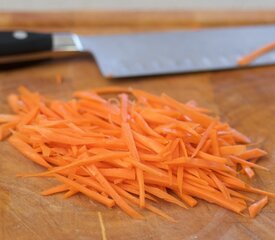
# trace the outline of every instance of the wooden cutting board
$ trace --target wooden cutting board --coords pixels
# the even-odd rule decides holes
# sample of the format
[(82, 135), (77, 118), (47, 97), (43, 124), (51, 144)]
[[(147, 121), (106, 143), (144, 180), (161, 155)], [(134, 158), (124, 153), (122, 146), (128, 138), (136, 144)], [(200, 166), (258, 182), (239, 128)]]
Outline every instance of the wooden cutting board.
[[(132, 220), (118, 209), (108, 209), (79, 195), (63, 200), (61, 195), (42, 197), (39, 192), (55, 184), (53, 180), (39, 179), (24, 179), (14, 177), (18, 173), (43, 171), (41, 168), (27, 160), (5, 141), (0, 143), (0, 239), (7, 240), (52, 239), (59, 240), (82, 239), (80, 240), (101, 239), (101, 230), (98, 216), (98, 212), (102, 213), (107, 239), (129, 240), (144, 239), (161, 240), (198, 239), (275, 239), (275, 202), (274, 198), (257, 218), (251, 219), (240, 216), (215, 205), (199, 201), (199, 205), (193, 209), (185, 210), (166, 203), (161, 203), (161, 208), (179, 221), (175, 224), (165, 221), (147, 211), (142, 211), (147, 220), (143, 221)], [(256, 171), (257, 175), (251, 184), (275, 193), (275, 66), (251, 69), (205, 73), (118, 80), (107, 80), (102, 77), (93, 59), (86, 57), (77, 57), (72, 59), (45, 62), (25, 68), (0, 72), (0, 112), (9, 112), (6, 100), (7, 95), (16, 91), (18, 86), (23, 85), (47, 95), (65, 99), (70, 97), (73, 91), (87, 88), (110, 85), (130, 86), (146, 90), (158, 94), (164, 92), (181, 101), (196, 100), (201, 106), (210, 108), (223, 119), (250, 137), (270, 154), (260, 161), (262, 165), (269, 168), (270, 172)], [(116, 32), (130, 32), (167, 29), (179, 29), (185, 27), (195, 27), (267, 23), (275, 23), (275, 12), (267, 11), (263, 12), (154, 12), (139, 12), (125, 13), (121, 12), (59, 13), (0, 13), (0, 29), (14, 29), (23, 28), (31, 30), (56, 31), (71, 31), (94, 34)], [(64, 82), (60, 85), (56, 84), (55, 78), (56, 74), (61, 74)]]

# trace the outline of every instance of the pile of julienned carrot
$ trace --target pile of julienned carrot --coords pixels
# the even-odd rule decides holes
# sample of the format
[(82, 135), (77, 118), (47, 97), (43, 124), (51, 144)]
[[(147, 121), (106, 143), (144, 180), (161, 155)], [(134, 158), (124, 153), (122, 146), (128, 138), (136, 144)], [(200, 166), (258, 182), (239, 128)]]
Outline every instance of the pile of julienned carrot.
[[(191, 101), (184, 104), (164, 94), (156, 96), (144, 91), (127, 88), (111, 87), (80, 91), (74, 92), (74, 98), (68, 101), (47, 99), (36, 92), (32, 92), (21, 86), (18, 95), (14, 94), (8, 96), (8, 103), (15, 114), (0, 114), (0, 125), (1, 140), (9, 136), (8, 141), (26, 157), (36, 163), (46, 168), (47, 171), (34, 174), (21, 174), (21, 176), (35, 176), (56, 178), (59, 184), (42, 192), (42, 196), (63, 192), (65, 199), (80, 192), (91, 199), (109, 207), (117, 206), (133, 218), (142, 219), (143, 217), (134, 206), (147, 209), (169, 220), (175, 220), (157, 207), (160, 199), (184, 208), (195, 207), (198, 198), (221, 206), (239, 214), (245, 214), (247, 209), (252, 218), (266, 205), (269, 197), (275, 197), (275, 194), (255, 188), (246, 183), (239, 178), (239, 174), (246, 174), (250, 179), (255, 175), (254, 169), (268, 170), (255, 162), (267, 153), (260, 149), (246, 147), (250, 140), (245, 136), (218, 119), (208, 114), (208, 110), (197, 106), (195, 102)], [(264, 196), (257, 201), (243, 193), (248, 192)]]

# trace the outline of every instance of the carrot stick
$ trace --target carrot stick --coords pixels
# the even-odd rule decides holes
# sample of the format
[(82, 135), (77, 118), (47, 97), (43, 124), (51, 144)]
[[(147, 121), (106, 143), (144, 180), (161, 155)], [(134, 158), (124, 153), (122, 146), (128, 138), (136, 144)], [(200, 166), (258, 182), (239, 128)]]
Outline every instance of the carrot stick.
[(208, 127), (201, 138), (200, 142), (199, 143), (196, 148), (191, 157), (193, 157), (191, 158), (195, 157), (200, 150), (202, 148), (206, 141), (209, 136), (209, 135), (213, 128), (216, 122), (214, 120)]
[[(144, 207), (153, 212), (161, 216), (170, 221), (175, 222), (175, 220), (162, 211), (152, 206), (147, 203), (146, 203)], [(114, 185), (113, 187), (123, 196), (132, 202), (136, 204), (140, 204), (139, 203), (138, 199), (134, 198), (131, 194), (127, 193), (126, 191), (121, 188), (117, 187), (119, 186)]]
[(266, 168), (251, 162), (246, 161), (238, 157), (234, 156), (231, 155), (230, 157), (232, 160), (233, 161), (237, 163), (238, 163), (252, 167), (258, 168), (263, 170), (270, 171)]
[(189, 107), (184, 105), (185, 104), (180, 103), (175, 100), (171, 98), (166, 95), (162, 95), (163, 100), (164, 98), (165, 103), (172, 107), (177, 108), (182, 114), (186, 115), (192, 119), (194, 121), (202, 125), (202, 126), (206, 126), (210, 125), (212, 121), (213, 121), (211, 117), (205, 114), (200, 113)]
[(181, 193), (180, 195), (180, 193), (176, 191), (176, 194), (185, 202), (191, 207), (192, 207), (196, 206), (198, 202), (192, 197), (191, 196), (184, 193)]
[(246, 153), (246, 146), (244, 145), (235, 145), (231, 146), (224, 146), (220, 147), (220, 151), (223, 156), (228, 155), (239, 155), (244, 153), (245, 151)]
[[(126, 184), (122, 184), (118, 186), (122, 187), (121, 188), (130, 193), (137, 195), (139, 195), (138, 187), (137, 189), (134, 185)], [(145, 197), (150, 200), (154, 202), (158, 203), (158, 200), (150, 195), (150, 194), (145, 193)]]
[(65, 184), (61, 184), (56, 186), (55, 186), (49, 189), (45, 190), (42, 193), (41, 191), (41, 195), (46, 196), (51, 195), (57, 193), (63, 192), (67, 190), (68, 190), (68, 186)]
[(267, 155), (266, 151), (256, 148), (255, 149), (247, 150), (247, 151), (242, 153), (239, 155), (238, 156), (238, 157), (243, 159), (246, 160), (257, 158), (259, 158)]
[(5, 139), (7, 137), (11, 135), (13, 128), (14, 130), (18, 123), (18, 120), (13, 120), (15, 121), (8, 122), (0, 125), (0, 141)]
[(177, 182), (180, 195), (184, 194), (183, 193), (182, 191), (183, 189), (182, 190), (183, 180), (184, 170), (183, 166), (179, 166), (177, 170)]
[(177, 199), (171, 195), (157, 188), (153, 187), (145, 186), (145, 188), (146, 192), (147, 192), (159, 198), (164, 199), (164, 200), (175, 204), (183, 208), (187, 208), (187, 206), (182, 202)]
[(133, 169), (115, 168), (103, 168), (99, 171), (106, 177), (115, 177), (119, 178), (119, 177), (124, 179), (135, 180), (135, 170)]
[(253, 178), (255, 175), (255, 173), (251, 167), (243, 165), (244, 166), (242, 166), (245, 172), (249, 178)]
[(8, 103), (10, 107), (13, 111), (13, 112), (18, 113), (20, 110), (20, 105), (18, 95), (12, 94), (10, 94), (7, 99), (8, 101)]
[(206, 190), (203, 191), (198, 188), (197, 187), (185, 184), (184, 187), (185, 191), (186, 191), (192, 195), (206, 200), (207, 201), (213, 202), (219, 205), (235, 212), (239, 213), (245, 209), (245, 207), (241, 206), (240, 205), (235, 203), (232, 201), (227, 200), (222, 197), (223, 196), (216, 193), (213, 193)]
[(210, 176), (213, 180), (219, 189), (223, 194), (225, 198), (230, 199), (231, 199), (230, 193), (226, 187), (217, 177), (214, 173), (210, 173)]
[(54, 174), (54, 177), (61, 182), (67, 184), (75, 189), (76, 189), (93, 200), (95, 200), (105, 205), (110, 208), (114, 206), (114, 201), (108, 198), (101, 195), (95, 191), (91, 190), (76, 182), (69, 179), (58, 174)]
[(8, 141), (12, 145), (18, 150), (26, 157), (38, 164), (47, 168), (51, 168), (51, 165), (49, 164), (38, 154), (26, 143), (24, 142), (19, 138), (15, 135), (14, 135), (10, 137)]
[(249, 64), (259, 57), (275, 49), (275, 42), (272, 42), (256, 50), (249, 54), (244, 56), (239, 59), (238, 60), (238, 64), (242, 66), (248, 65)]
[(250, 217), (254, 218), (261, 210), (261, 209), (267, 205), (268, 201), (268, 197), (266, 196), (264, 197), (260, 200), (250, 206), (249, 207), (249, 211)]
[(69, 190), (64, 194), (63, 198), (66, 199), (77, 194), (79, 191), (77, 190), (71, 189)]
[[(136, 147), (134, 140), (129, 124), (125, 123), (122, 124), (122, 129), (124, 137), (130, 152), (131, 152), (132, 155), (136, 162), (140, 162), (140, 158), (137, 150)], [(144, 207), (145, 205), (145, 196), (144, 183), (144, 179), (142, 170), (139, 168), (136, 169), (137, 178), (139, 186), (140, 196), (140, 207)]]
[(122, 120), (123, 122), (127, 122), (128, 118), (128, 95), (126, 94), (120, 94), (121, 102), (121, 114)]
[(89, 173), (96, 178), (101, 185), (102, 186), (105, 188), (108, 193), (114, 200), (117, 205), (130, 216), (137, 219), (143, 219), (143, 216), (141, 215), (128, 205), (120, 196), (106, 179), (94, 165), (91, 166), (86, 168)]
[(118, 153), (113, 152), (111, 153), (103, 154), (90, 157), (86, 159), (77, 161), (67, 164), (67, 165), (54, 168), (52, 170), (45, 172), (29, 175), (32, 176), (44, 176), (51, 175), (54, 173), (59, 173), (67, 169), (69, 169), (75, 167), (81, 166), (97, 162), (104, 160), (110, 160), (118, 158), (122, 158), (128, 156), (128, 153), (126, 152), (116, 152)]
[(156, 175), (160, 177), (166, 177), (166, 176), (162, 171), (158, 170), (155, 169), (150, 166), (144, 164), (140, 162), (138, 162), (130, 158), (125, 158), (125, 160), (130, 162), (133, 165), (142, 171), (147, 172), (151, 174)]
[(155, 131), (151, 128), (141, 115), (137, 112), (136, 113), (135, 111), (134, 116), (137, 122), (143, 131), (148, 134), (154, 137), (158, 138), (162, 138), (162, 136), (160, 135)]
[(0, 114), (0, 124), (2, 123), (14, 121), (18, 120), (20, 118), (16, 115), (10, 114)]
[[(95, 179), (94, 179), (90, 177), (83, 177), (78, 175), (74, 175), (74, 180), (75, 178), (77, 182), (83, 185), (85, 185), (91, 187), (97, 191), (100, 192), (105, 192), (104, 186), (103, 188)], [(84, 168), (84, 169), (86, 172), (88, 171)]]
[(218, 140), (217, 136), (217, 132), (216, 129), (213, 129), (210, 135), (211, 142), (213, 155), (218, 156), (220, 156), (220, 152)]

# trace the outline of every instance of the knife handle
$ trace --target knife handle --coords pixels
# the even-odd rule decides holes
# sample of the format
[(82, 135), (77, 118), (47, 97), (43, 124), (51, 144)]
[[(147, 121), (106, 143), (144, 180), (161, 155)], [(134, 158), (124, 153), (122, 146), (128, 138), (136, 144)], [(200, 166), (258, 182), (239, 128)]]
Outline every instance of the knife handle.
[(84, 52), (81, 42), (79, 38), (76, 34), (66, 33), (43, 33), (20, 31), (9, 31), (1, 32), (0, 30), (0, 66), (24, 62), (33, 62), (38, 60), (68, 57), (74, 56), (80, 52)]
[(4, 56), (24, 54), (31, 53), (49, 51), (53, 50), (53, 38), (51, 34), (47, 33), (38, 33), (22, 31), (3, 31), (5, 32), (0, 32), (0, 56)]

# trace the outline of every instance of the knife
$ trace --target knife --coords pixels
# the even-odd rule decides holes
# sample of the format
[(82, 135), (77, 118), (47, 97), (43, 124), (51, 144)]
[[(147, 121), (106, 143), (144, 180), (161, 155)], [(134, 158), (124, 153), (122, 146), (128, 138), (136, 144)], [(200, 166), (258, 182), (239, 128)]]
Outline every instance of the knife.
[[(211, 28), (199, 30), (191, 30), (160, 32), (127, 34), (121, 35), (84, 36), (68, 33), (42, 33), (21, 31), (5, 32), (0, 32), (0, 64), (5, 64), (17, 61), (26, 61), (50, 57), (61, 57), (87, 52), (93, 55), (104, 77), (113, 78), (130, 77), (193, 72), (218, 70), (239, 68), (240, 67), (237, 63), (237, 59), (275, 40), (275, 25), (260, 25), (258, 26), (235, 27), (225, 28)], [(271, 52), (254, 61), (250, 66), (255, 66), (275, 64), (275, 52)]]

